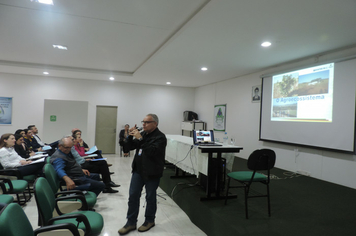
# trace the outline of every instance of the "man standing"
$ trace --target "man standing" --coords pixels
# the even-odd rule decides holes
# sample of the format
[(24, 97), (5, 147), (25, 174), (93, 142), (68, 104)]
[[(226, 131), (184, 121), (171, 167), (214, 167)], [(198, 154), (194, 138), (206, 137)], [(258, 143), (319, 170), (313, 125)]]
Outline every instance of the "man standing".
[(139, 212), (140, 198), (143, 187), (145, 185), (147, 206), (145, 212), (145, 222), (138, 229), (139, 232), (145, 232), (155, 226), (155, 216), (157, 208), (157, 204), (156, 191), (163, 173), (165, 158), (165, 151), (167, 143), (167, 140), (165, 136), (158, 128), (159, 121), (157, 115), (153, 114), (148, 114), (142, 121), (144, 132), (141, 133), (137, 130), (136, 126), (130, 129), (128, 144), (131, 150), (136, 148), (136, 153), (132, 165), (132, 174), (129, 192), (129, 197), (127, 217), (127, 224), (117, 232), (121, 235), (127, 234), (131, 231), (136, 229), (137, 219)]
[(98, 180), (101, 180), (99, 174), (91, 173), (87, 169), (82, 169), (80, 165), (76, 161), (71, 152), (73, 145), (72, 138), (62, 138), (59, 142), (57, 151), (51, 156), (50, 161), (56, 171), (58, 176), (65, 181), (68, 190), (76, 189), (81, 190), (86, 190), (94, 192), (98, 196), (102, 192), (106, 185)]

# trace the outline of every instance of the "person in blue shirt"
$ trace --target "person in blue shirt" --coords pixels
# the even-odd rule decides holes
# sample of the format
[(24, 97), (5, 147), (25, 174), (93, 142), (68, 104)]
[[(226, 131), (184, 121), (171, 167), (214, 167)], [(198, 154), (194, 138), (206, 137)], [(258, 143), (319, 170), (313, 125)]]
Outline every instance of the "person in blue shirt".
[[(93, 158), (88, 158), (86, 159), (79, 155), (79, 154), (73, 146), (71, 150), (71, 152), (74, 157), (76, 161), (83, 169), (87, 169), (91, 172), (101, 174), (103, 182), (105, 183), (106, 187), (103, 192), (104, 193), (116, 193), (119, 191), (117, 190), (112, 189), (112, 187), (119, 187), (121, 186), (116, 184), (111, 180), (110, 173), (107, 163), (105, 160), (94, 161)], [(76, 145), (79, 141), (80, 137), (76, 136), (74, 139), (74, 134), (71, 138), (72, 140), (74, 145)]]
[(71, 138), (66, 137), (61, 139), (58, 144), (58, 148), (56, 152), (51, 156), (50, 161), (56, 171), (59, 178), (64, 180), (66, 184), (67, 189), (70, 190), (74, 189), (81, 190), (86, 190), (94, 192), (98, 196), (105, 188), (105, 183), (100, 182), (100, 178), (99, 174), (95, 173), (91, 173), (87, 170), (82, 168), (76, 161), (71, 152), (72, 146), (73, 148), (73, 143)]

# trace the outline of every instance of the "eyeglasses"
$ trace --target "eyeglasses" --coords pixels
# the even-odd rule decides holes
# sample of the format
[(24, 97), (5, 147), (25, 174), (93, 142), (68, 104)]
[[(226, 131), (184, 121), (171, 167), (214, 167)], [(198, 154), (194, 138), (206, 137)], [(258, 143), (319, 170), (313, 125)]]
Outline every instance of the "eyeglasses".
[(142, 124), (149, 124), (153, 122), (156, 122), (154, 121), (141, 121)]

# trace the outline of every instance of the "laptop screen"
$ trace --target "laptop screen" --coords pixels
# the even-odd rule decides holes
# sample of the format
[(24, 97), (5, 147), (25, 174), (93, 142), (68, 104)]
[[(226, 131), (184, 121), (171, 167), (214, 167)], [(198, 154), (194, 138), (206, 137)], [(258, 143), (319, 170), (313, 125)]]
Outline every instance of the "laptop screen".
[(207, 131), (194, 130), (193, 133), (193, 138), (194, 144), (205, 143), (213, 143), (214, 141), (214, 135), (213, 130)]

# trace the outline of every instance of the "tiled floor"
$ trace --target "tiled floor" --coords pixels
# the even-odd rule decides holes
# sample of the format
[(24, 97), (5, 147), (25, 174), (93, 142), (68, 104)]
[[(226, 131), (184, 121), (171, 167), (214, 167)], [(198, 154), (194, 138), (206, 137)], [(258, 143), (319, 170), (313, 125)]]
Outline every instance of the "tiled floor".
[[(102, 215), (104, 219), (104, 227), (100, 235), (107, 236), (118, 235), (118, 229), (122, 227), (126, 222), (126, 216), (128, 196), (128, 191), (131, 174), (131, 165), (133, 156), (125, 158), (118, 155), (104, 155), (109, 163), (114, 164), (109, 170), (116, 173), (110, 176), (114, 182), (121, 185), (118, 189), (120, 193), (112, 194), (100, 194), (97, 203), (95, 207), (96, 211)], [(152, 235), (173, 236), (178, 235), (193, 236), (207, 235), (193, 224), (188, 217), (170, 198), (170, 197), (159, 188), (157, 193), (164, 198), (158, 197), (158, 208), (156, 216), (156, 226), (149, 231), (142, 233), (135, 231), (130, 232), (128, 235), (143, 235), (148, 236)], [(36, 205), (34, 197), (23, 209), (29, 218), (33, 228), (38, 228), (37, 224), (38, 218)], [(144, 222), (144, 198), (145, 194), (142, 194), (141, 203), (141, 208), (138, 221), (138, 227)]]

